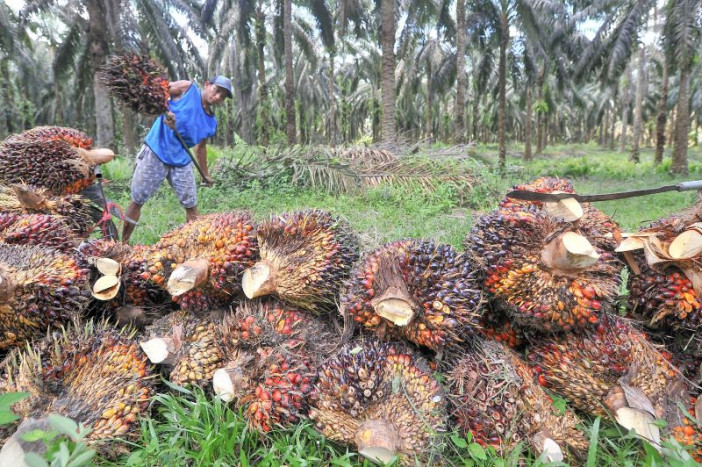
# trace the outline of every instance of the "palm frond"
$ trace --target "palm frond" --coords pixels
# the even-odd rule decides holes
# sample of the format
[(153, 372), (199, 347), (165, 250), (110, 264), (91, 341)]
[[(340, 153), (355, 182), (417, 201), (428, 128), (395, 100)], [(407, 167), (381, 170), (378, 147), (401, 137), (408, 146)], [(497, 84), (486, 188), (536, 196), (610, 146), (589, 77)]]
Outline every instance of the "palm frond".
[(309, 0), (311, 13), (317, 23), (322, 42), (327, 49), (332, 49), (334, 46), (334, 29), (332, 15), (328, 8), (326, 0)]
[(69, 25), (69, 29), (64, 39), (59, 45), (56, 50), (52, 67), (55, 79), (64, 80), (68, 74), (74, 71), (75, 60), (80, 48), (82, 39), (86, 37), (86, 22), (80, 16), (75, 15), (73, 24)]

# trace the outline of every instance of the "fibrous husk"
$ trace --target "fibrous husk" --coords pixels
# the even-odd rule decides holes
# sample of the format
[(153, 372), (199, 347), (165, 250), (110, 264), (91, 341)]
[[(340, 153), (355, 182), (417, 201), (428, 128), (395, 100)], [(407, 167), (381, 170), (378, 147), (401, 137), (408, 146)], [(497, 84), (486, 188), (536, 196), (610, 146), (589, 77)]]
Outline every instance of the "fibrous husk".
[(347, 222), (327, 212), (318, 210), (308, 210), (282, 214), (262, 223), (257, 234), (261, 260), (244, 273), (242, 284), (244, 292), (249, 299), (272, 294), (287, 302), (313, 312), (330, 311), (338, 299), (337, 295), (343, 283), (350, 275), (352, 266), (359, 256), (359, 241)]
[(15, 245), (34, 245), (54, 248), (66, 252), (72, 252), (79, 244), (81, 239), (63, 216), (46, 214), (28, 214), (0, 213), (0, 242)]
[(84, 326), (75, 324), (68, 330), (56, 331), (37, 343), (24, 349), (16, 349), (5, 362), (4, 388), (9, 391), (28, 392), (29, 397), (13, 405), (13, 411), (22, 417), (44, 418), (50, 414), (60, 414), (82, 423), (92, 429), (87, 440), (103, 453), (115, 453), (124, 449), (124, 444), (110, 445), (109, 440), (115, 438), (136, 440), (139, 436), (139, 417), (146, 414), (153, 388), (150, 366), (133, 337), (124, 332), (115, 331), (103, 323), (90, 322)]
[(78, 317), (88, 304), (89, 296), (87, 265), (80, 260), (49, 248), (0, 244), (0, 350), (4, 350), (24, 343), (28, 340), (41, 336), (48, 327), (58, 326)]
[(169, 81), (165, 69), (147, 56), (128, 53), (111, 56), (98, 72), (99, 78), (108, 88), (111, 95), (136, 112), (151, 115), (159, 115), (168, 111), (169, 89)]
[(311, 402), (310, 417), (314, 422), (316, 429), (330, 440), (355, 447), (361, 455), (372, 460), (386, 462), (397, 456), (403, 465), (413, 465), (416, 460), (425, 465), (432, 457), (435, 437), (446, 427), (446, 406), (445, 395), (423, 360), (401, 344), (381, 343), (367, 341), (351, 343), (323, 363)]
[(507, 209), (500, 209), (480, 218), (466, 238), (465, 244), (485, 278), (484, 285), (492, 295), (493, 309), (506, 311), (518, 325), (530, 327), (538, 331), (565, 331), (584, 328), (594, 325), (602, 312), (610, 307), (617, 293), (622, 265), (613, 254), (599, 247), (602, 242), (588, 236), (588, 231), (543, 213), (537, 206), (519, 206)]
[(414, 240), (405, 240), (386, 244), (365, 257), (356, 267), (346, 291), (342, 298), (341, 309), (364, 328), (384, 337), (405, 339), (436, 351), (458, 347), (467, 339), (478, 332), (480, 319), (483, 309), (482, 291), (467, 257), (459, 254), (449, 245), (437, 245), (430, 241)]
[(77, 195), (52, 196), (46, 188), (38, 188), (23, 184), (16, 184), (11, 186), (0, 185), (0, 212), (16, 214), (47, 214), (63, 216), (64, 221), (70, 226), (72, 231), (79, 237), (86, 237), (93, 230), (95, 223), (92, 217), (92, 212), (96, 209), (87, 198)]
[(475, 342), (474, 346), (457, 364), (449, 375), (450, 399), (454, 408), (453, 414), (462, 430), (471, 432), (475, 441), (484, 446), (489, 445), (504, 453), (511, 451), (520, 442), (525, 441), (538, 456), (544, 454), (550, 461), (562, 461), (567, 457), (583, 458), (589, 442), (575, 426), (581, 421), (570, 409), (563, 413), (553, 405), (552, 400), (535, 380), (531, 369), (512, 351), (498, 342), (483, 340)]

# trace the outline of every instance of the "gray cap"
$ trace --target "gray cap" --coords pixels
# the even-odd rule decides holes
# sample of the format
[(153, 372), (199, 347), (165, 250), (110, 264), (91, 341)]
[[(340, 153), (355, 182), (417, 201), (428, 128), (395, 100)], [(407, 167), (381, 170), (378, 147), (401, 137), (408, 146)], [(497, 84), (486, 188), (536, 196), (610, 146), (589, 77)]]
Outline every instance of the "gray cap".
[(210, 81), (211, 84), (214, 84), (226, 90), (229, 98), (233, 98), (231, 81), (230, 79), (220, 75), (218, 75), (213, 78)]

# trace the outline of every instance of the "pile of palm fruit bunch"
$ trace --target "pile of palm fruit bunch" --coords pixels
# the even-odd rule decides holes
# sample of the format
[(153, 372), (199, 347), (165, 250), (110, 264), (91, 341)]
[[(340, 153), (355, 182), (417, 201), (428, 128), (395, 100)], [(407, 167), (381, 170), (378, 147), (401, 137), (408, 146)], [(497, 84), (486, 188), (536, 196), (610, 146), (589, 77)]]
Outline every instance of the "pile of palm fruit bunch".
[(24, 183), (46, 189), (53, 195), (65, 195), (77, 193), (93, 183), (95, 176), (93, 170), (95, 166), (109, 162), (115, 155), (110, 149), (92, 148), (92, 140), (86, 135), (76, 130), (60, 127), (39, 127), (20, 134), (12, 135), (0, 143), (0, 183), (7, 185), (18, 183)]
[(606, 416), (610, 412), (621, 425), (636, 432), (656, 445), (660, 445), (661, 435), (655, 419), (664, 419), (667, 423), (667, 433), (689, 446), (697, 456), (702, 448), (702, 428), (685, 422), (690, 404), (689, 389), (683, 377), (648, 340), (645, 335), (625, 319), (609, 315), (602, 315), (598, 325), (593, 329), (580, 332), (548, 336), (543, 336), (528, 349), (528, 359), (538, 376), (540, 383), (570, 400), (574, 407), (588, 414)]
[[(619, 273), (623, 265), (613, 252), (618, 232), (616, 224), (595, 208), (580, 206), (573, 198), (553, 203), (521, 202), (505, 199), (497, 210), (480, 218), (465, 239), (465, 248), (473, 254), (478, 268), (484, 277), (483, 285), (491, 296), (491, 310), (504, 310), (517, 325), (534, 329), (539, 332), (566, 331), (590, 327), (597, 323), (602, 312), (611, 307), (619, 286)], [(555, 192), (573, 190), (568, 183), (546, 179), (540, 179), (532, 184), (514, 188), (534, 191)]]
[(343, 445), (352, 446), (364, 457), (380, 463), (387, 463), (398, 457), (400, 465), (426, 465), (436, 462), (438, 434), (445, 431), (447, 422), (446, 399), (440, 384), (435, 380), (426, 362), (407, 346), (395, 343), (383, 343), (372, 340), (358, 340), (347, 345), (329, 358), (320, 367), (318, 380), (314, 387), (309, 415), (318, 431), (327, 438)]
[(265, 298), (244, 302), (237, 308), (235, 313), (226, 315), (223, 324), (221, 347), (224, 353), (225, 364), (213, 374), (213, 387), (216, 394), (240, 407), (250, 426), (264, 434), (274, 427), (287, 426), (307, 417), (308, 399), (323, 359), (339, 345), (339, 337), (327, 317), (315, 315), (275, 299)]
[(92, 215), (97, 208), (86, 198), (75, 194), (71, 195), (55, 196), (50, 194), (46, 188), (38, 188), (23, 184), (14, 184), (10, 186), (0, 185), (0, 212), (17, 215), (40, 214), (61, 216), (77, 237), (85, 238), (91, 233), (95, 226)]
[(204, 215), (165, 234), (154, 245), (133, 247), (117, 261), (121, 267), (120, 273), (123, 277), (131, 304), (138, 305), (152, 303), (165, 294), (169, 294), (183, 309), (204, 310), (228, 305), (241, 294), (241, 279), (243, 271), (254, 264), (258, 254), (253, 221), (248, 213), (241, 211)]
[(359, 258), (359, 244), (357, 236), (351, 229), (347, 222), (328, 212), (317, 210), (305, 210), (274, 216), (260, 225), (257, 232), (260, 259), (243, 273), (242, 287), (247, 299), (273, 295), (284, 301), (314, 313), (329, 311), (336, 306), (338, 292), (351, 273), (352, 264)]
[(130, 53), (111, 56), (99, 71), (99, 78), (108, 88), (112, 96), (121, 101), (135, 112), (150, 115), (157, 115), (165, 113), (168, 109), (167, 103), (169, 99), (169, 82), (165, 69), (147, 56)]
[(514, 352), (501, 343), (489, 340), (477, 340), (449, 373), (449, 396), (453, 409), (453, 415), (462, 431), (472, 433), (473, 439), (483, 446), (492, 446), (500, 453), (507, 453), (523, 442), (530, 446), (537, 455), (543, 455), (545, 461), (558, 462), (583, 458), (589, 442), (575, 426), (581, 421), (569, 408), (562, 413), (553, 405), (553, 401), (535, 380), (531, 368)]
[(364, 329), (390, 340), (406, 340), (435, 351), (456, 349), (477, 331), (483, 309), (482, 294), (468, 257), (459, 254), (449, 245), (436, 245), (433, 241), (406, 240), (389, 243), (366, 255), (355, 268), (341, 304), (342, 310)]
[(19, 245), (35, 245), (55, 248), (67, 252), (74, 250), (79, 244), (81, 240), (74, 232), (64, 217), (44, 214), (17, 214), (0, 212), (0, 243)]
[(699, 215), (701, 206), (699, 204), (683, 212), (655, 222), (649, 227), (629, 235), (622, 243), (618, 250), (630, 254), (632, 272), (629, 277), (629, 303), (628, 312), (631, 317), (643, 322), (652, 338), (666, 345), (672, 353), (672, 359), (696, 385), (702, 384), (702, 304), (702, 268), (699, 261), (702, 256), (702, 226)]
[(5, 392), (27, 392), (30, 396), (14, 404), (13, 409), (23, 419), (42, 419), (51, 414), (59, 414), (74, 419), (92, 429), (86, 440), (107, 456), (118, 454), (126, 449), (124, 445), (109, 442), (114, 438), (137, 440), (139, 436), (139, 417), (146, 414), (153, 391), (153, 379), (147, 359), (132, 336), (123, 331), (116, 331), (106, 324), (89, 321), (86, 325), (75, 324), (68, 328), (55, 328), (47, 337), (23, 348), (14, 350), (3, 364), (4, 376), (0, 377), (0, 391)]
[(27, 341), (42, 336), (47, 328), (59, 326), (71, 320), (79, 317), (88, 304), (90, 293), (88, 281), (89, 272), (86, 264), (79, 258), (62, 253), (54, 249), (36, 246), (0, 244), (0, 352), (22, 345)]

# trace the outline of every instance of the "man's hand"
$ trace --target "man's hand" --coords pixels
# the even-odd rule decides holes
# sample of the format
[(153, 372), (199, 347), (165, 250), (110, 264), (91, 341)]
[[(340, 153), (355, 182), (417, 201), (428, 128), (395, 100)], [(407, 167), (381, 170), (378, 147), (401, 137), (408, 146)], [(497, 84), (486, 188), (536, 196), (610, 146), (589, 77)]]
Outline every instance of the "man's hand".
[(176, 128), (176, 118), (174, 113), (170, 111), (167, 111), (166, 114), (165, 120), (165, 124), (175, 131)]
[(215, 180), (210, 177), (211, 176), (207, 176), (201, 179), (203, 180), (201, 181), (202, 185), (207, 187), (211, 187), (215, 184)]

